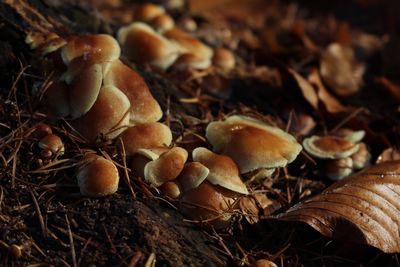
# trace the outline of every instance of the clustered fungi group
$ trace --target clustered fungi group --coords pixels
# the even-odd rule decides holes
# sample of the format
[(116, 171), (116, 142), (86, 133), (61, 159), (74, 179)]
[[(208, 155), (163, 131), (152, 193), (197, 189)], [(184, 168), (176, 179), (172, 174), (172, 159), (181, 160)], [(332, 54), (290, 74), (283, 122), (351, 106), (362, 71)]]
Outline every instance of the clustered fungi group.
[[(159, 188), (166, 196), (180, 200), (181, 211), (195, 219), (207, 219), (218, 218), (217, 222), (222, 224), (228, 220), (230, 216), (227, 212), (240, 196), (248, 194), (247, 186), (243, 183), (242, 178), (258, 179), (270, 176), (276, 168), (284, 167), (295, 159), (303, 148), (294, 137), (280, 129), (250, 117), (236, 115), (228, 117), (223, 121), (216, 121), (209, 124), (206, 130), (206, 138), (212, 147), (212, 151), (204, 147), (196, 148), (190, 153), (182, 147), (171, 146), (173, 138), (170, 128), (159, 121), (163, 114), (160, 106), (154, 98), (143, 78), (119, 59), (121, 54), (120, 43), (125, 54), (134, 62), (145, 63), (163, 70), (170, 68), (177, 70), (208, 68), (211, 64), (227, 72), (235, 66), (235, 58), (231, 52), (223, 48), (212, 49), (197, 39), (176, 27), (173, 19), (159, 6), (145, 3), (137, 10), (135, 22), (119, 30), (117, 36), (119, 43), (111, 36), (103, 34), (78, 36), (73, 36), (65, 40), (54, 34), (27, 36), (27, 44), (52, 58), (54, 67), (52, 82), (44, 94), (44, 103), (50, 111), (57, 116), (69, 119), (75, 130), (88, 141), (94, 143), (100, 138), (111, 140), (118, 138), (117, 145), (125, 151), (128, 161), (128, 166), (135, 175), (143, 178), (153, 186)], [(76, 175), (81, 194), (96, 197), (108, 195), (117, 191), (119, 179), (118, 169), (111, 160), (91, 153), (84, 156), (76, 171)], [(44, 142), (52, 137), (51, 132), (43, 136), (39, 143), (41, 149), (55, 153), (63, 151), (63, 147), (53, 148)], [(357, 148), (349, 148), (350, 152), (342, 156), (336, 156), (329, 158), (335, 160), (347, 159), (358, 151), (360, 146), (354, 144)], [(313, 139), (303, 141), (309, 153), (320, 158), (318, 154), (307, 148), (319, 142), (325, 144), (332, 141), (320, 142)]]

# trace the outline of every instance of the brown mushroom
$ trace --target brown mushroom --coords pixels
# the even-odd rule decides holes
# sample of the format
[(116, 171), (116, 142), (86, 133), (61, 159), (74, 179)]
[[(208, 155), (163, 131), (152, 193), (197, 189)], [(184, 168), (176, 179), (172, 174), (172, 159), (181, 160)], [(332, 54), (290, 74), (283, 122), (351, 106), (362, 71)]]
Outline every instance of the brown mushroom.
[(179, 210), (187, 216), (195, 220), (206, 221), (218, 228), (226, 226), (232, 214), (229, 212), (233, 207), (237, 196), (234, 192), (212, 184), (208, 182), (203, 182), (202, 184), (186, 193), (181, 197)]
[(84, 157), (81, 162), (82, 165), (78, 168), (77, 173), (77, 179), (81, 194), (86, 196), (93, 197), (100, 197), (112, 194), (116, 192), (118, 188), (119, 178), (118, 170), (113, 162), (102, 157), (98, 156), (92, 154), (92, 155)]
[(144, 172), (144, 176), (145, 180), (149, 182), (153, 185), (157, 187), (161, 186), (165, 182), (173, 180), (178, 177), (183, 169), (188, 156), (187, 150), (179, 147), (175, 147), (164, 153), (159, 156), (159, 158), (150, 162), (145, 165)]
[(304, 149), (313, 156), (320, 159), (339, 159), (348, 157), (355, 153), (359, 150), (359, 145), (345, 139), (339, 137), (333, 136), (322, 136), (324, 137), (316, 136), (312, 136), (312, 137), (304, 139), (303, 142)]
[(72, 60), (83, 56), (86, 59), (91, 58), (95, 58), (94, 63), (100, 63), (108, 61), (112, 61), (118, 59), (120, 56), (121, 51), (118, 43), (112, 36), (105, 34), (98, 34), (96, 35), (92, 35), (74, 36), (67, 39), (68, 43), (63, 47), (61, 52), (62, 58), (65, 64), (69, 65)]
[(165, 9), (162, 6), (150, 3), (145, 3), (139, 6), (138, 6), (135, 12), (134, 17), (135, 15), (135, 20), (140, 21), (147, 22), (155, 18), (156, 17), (161, 15), (165, 13)]
[(230, 50), (223, 48), (219, 48), (214, 50), (214, 54), (212, 59), (213, 65), (223, 70), (228, 71), (234, 68), (236, 63), (234, 55)]
[(61, 138), (56, 135), (52, 134), (48, 134), (50, 135), (47, 135), (40, 140), (38, 144), (39, 148), (44, 149), (42, 150), (47, 150), (51, 151), (52, 154), (60, 154), (60, 155), (64, 153), (64, 145), (61, 139)]
[(198, 187), (207, 177), (208, 176), (210, 171), (207, 167), (202, 164), (198, 162), (189, 162), (191, 163), (186, 163), (182, 171), (177, 179), (184, 193), (192, 189)]
[(161, 14), (151, 20), (150, 24), (157, 32), (162, 33), (173, 28), (175, 25), (175, 23), (172, 17), (167, 14)]
[(152, 123), (146, 123), (140, 124), (130, 127), (125, 131), (121, 134), (121, 138), (124, 145), (126, 155), (130, 156), (136, 154), (139, 149), (144, 149), (160, 147), (167, 147), (171, 144), (172, 140), (172, 135), (171, 131), (168, 126), (158, 122), (154, 122)]
[(162, 116), (162, 111), (157, 101), (153, 97), (148, 86), (142, 77), (136, 72), (124, 64), (119, 59), (105, 65), (104, 85), (113, 85), (123, 92), (128, 98), (131, 104), (130, 111), (130, 117), (131, 123), (145, 123), (158, 121)]
[(164, 70), (171, 66), (178, 56), (180, 52), (177, 46), (161, 35), (156, 32), (147, 24), (139, 22), (135, 22), (127, 26), (121, 28), (118, 32), (118, 39), (127, 55), (132, 60), (143, 64), (146, 63)]
[(206, 129), (206, 136), (208, 140), (212, 145), (214, 151), (230, 156), (236, 163), (239, 167), (241, 173), (246, 173), (262, 169), (271, 169), (285, 166), (295, 160), (302, 148), (297, 142), (295, 138), (282, 130), (255, 119), (249, 117), (236, 115), (229, 117), (224, 121), (218, 121), (210, 123)]
[(90, 110), (86, 114), (72, 122), (72, 124), (81, 135), (91, 142), (96, 140), (99, 135), (103, 135), (108, 139), (113, 139), (123, 132), (129, 124), (129, 113), (130, 103), (127, 97), (116, 87), (108, 85), (101, 88), (96, 101)]
[(206, 179), (211, 183), (242, 194), (249, 194), (246, 186), (241, 179), (239, 175), (239, 170), (237, 166), (233, 160), (229, 157), (224, 155), (218, 155), (207, 149), (202, 147), (194, 149), (192, 156), (194, 161), (199, 162), (209, 169), (209, 173)]

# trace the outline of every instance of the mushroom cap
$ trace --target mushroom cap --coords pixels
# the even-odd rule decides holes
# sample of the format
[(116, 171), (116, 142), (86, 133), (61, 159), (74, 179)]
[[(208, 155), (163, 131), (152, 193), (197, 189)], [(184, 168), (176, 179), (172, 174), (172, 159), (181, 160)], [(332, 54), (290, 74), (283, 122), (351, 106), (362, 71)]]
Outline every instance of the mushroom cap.
[(236, 63), (235, 58), (233, 54), (230, 50), (223, 48), (218, 48), (214, 50), (214, 54), (212, 60), (214, 65), (224, 70), (230, 70), (234, 68)]
[(355, 153), (351, 155), (351, 157), (353, 161), (353, 169), (358, 170), (360, 170), (369, 166), (370, 165), (370, 161), (372, 157), (370, 153), (366, 144), (364, 143), (359, 143), (359, 150)]
[(56, 135), (52, 134), (48, 134), (40, 140), (38, 144), (39, 148), (43, 149), (47, 149), (51, 151), (54, 154), (58, 153), (61, 154), (64, 152), (64, 145), (60, 137)]
[(49, 110), (54, 115), (62, 117), (66, 117), (70, 114), (70, 110), (68, 92), (68, 88), (65, 83), (59, 80), (52, 80), (51, 84), (44, 93), (44, 103)]
[(38, 32), (29, 32), (26, 37), (25, 42), (29, 45), (31, 49), (35, 49), (39, 51), (42, 55), (45, 55), (53, 52), (64, 46), (67, 42), (62, 38), (55, 33), (53, 32), (40, 33)]
[(233, 160), (229, 157), (224, 155), (218, 155), (207, 149), (202, 147), (200, 147), (193, 150), (192, 155), (194, 161), (199, 162), (205, 166), (209, 169), (209, 173), (206, 179), (214, 185), (218, 185), (225, 188), (230, 190), (236, 192), (243, 194), (249, 194), (246, 186), (241, 179), (239, 175), (239, 170), (237, 166)]
[(100, 91), (101, 86), (103, 77), (102, 72), (102, 65), (98, 64), (94, 64), (84, 69), (78, 74), (74, 78), (71, 84), (68, 89), (68, 93), (70, 110), (70, 114), (73, 119), (80, 117), (89, 111), (95, 103)]
[(322, 137), (318, 136), (312, 136), (312, 137), (304, 139), (303, 142), (304, 149), (310, 154), (315, 157), (321, 159), (339, 159), (348, 157), (355, 153), (359, 150), (359, 145), (347, 140), (343, 138), (332, 136), (326, 136)]
[(268, 125), (261, 121), (249, 117), (236, 115), (228, 118), (224, 121), (218, 121), (210, 123), (206, 129), (206, 136), (208, 140), (213, 146), (214, 151), (230, 156), (236, 163), (239, 167), (241, 173), (247, 173), (262, 168), (270, 169), (285, 166), (295, 160), (302, 148), (293, 136), (276, 127)]
[(188, 216), (196, 220), (214, 220), (211, 222), (216, 226), (223, 226), (231, 218), (231, 214), (226, 212), (231, 208), (235, 201), (235, 194), (232, 192), (221, 187), (213, 185), (208, 182), (203, 182), (201, 185), (183, 194), (180, 201), (180, 206), (179, 210)]
[(163, 194), (164, 195), (171, 198), (175, 199), (179, 197), (181, 193), (179, 186), (176, 182), (172, 181), (168, 181), (161, 186), (161, 190)]
[(334, 136), (337, 136), (345, 139), (354, 143), (358, 143), (359, 142), (365, 137), (366, 133), (364, 130), (359, 130), (357, 131), (346, 128), (340, 128), (340, 129), (334, 132)]
[(118, 43), (112, 36), (105, 34), (99, 34), (95, 35), (90, 35), (76, 36), (70, 37), (67, 41), (69, 42), (62, 49), (61, 53), (63, 61), (67, 66), (74, 59), (82, 56), (85, 58), (91, 58), (97, 63), (116, 60), (120, 57), (121, 51), (120, 47)]
[(90, 156), (89, 158), (85, 157), (82, 161), (82, 166), (79, 167), (77, 171), (77, 179), (81, 194), (86, 196), (93, 197), (99, 197), (109, 195), (114, 193), (118, 190), (119, 176), (118, 171), (115, 165), (112, 161), (106, 159), (99, 156)]
[(187, 69), (196, 69), (201, 70), (206, 69), (211, 65), (211, 61), (210, 58), (200, 58), (194, 54), (186, 53), (181, 55), (178, 58), (171, 67), (172, 68), (179, 71), (183, 71)]
[(345, 157), (347, 158), (343, 158), (326, 161), (324, 165), (323, 171), (324, 171), (323, 175), (325, 175), (331, 180), (335, 181), (343, 179), (345, 177), (350, 175), (353, 171), (353, 161), (351, 157)]
[(118, 32), (118, 40), (122, 45), (128, 56), (131, 60), (141, 63), (149, 63), (149, 64), (160, 68), (164, 70), (171, 66), (180, 53), (177, 46), (161, 35), (156, 32), (147, 24), (139, 22), (135, 22), (125, 27), (122, 27)]
[(140, 124), (130, 127), (121, 134), (121, 138), (123, 142), (125, 150), (126, 155), (130, 156), (136, 154), (139, 149), (145, 149), (165, 146), (169, 146), (172, 141), (172, 135), (171, 131), (168, 126), (158, 122), (151, 123), (146, 123)]
[(193, 37), (187, 33), (178, 29), (179, 28), (174, 28), (169, 30), (164, 33), (164, 36), (173, 42), (177, 44), (180, 48), (182, 53), (189, 53), (194, 55), (198, 58), (205, 59), (211, 59), (213, 55), (213, 50), (208, 46), (199, 40)]
[(48, 135), (52, 134), (52, 130), (50, 126), (44, 123), (38, 123), (40, 124), (36, 125), (34, 133), (34, 137), (40, 139)]
[(153, 28), (157, 31), (161, 33), (171, 29), (175, 26), (175, 23), (173, 19), (170, 15), (166, 14), (162, 14), (153, 18), (150, 23)]
[(142, 77), (137, 73), (119, 60), (116, 60), (111, 63), (107, 64), (104, 79), (104, 85), (113, 85), (123, 92), (128, 98), (131, 104), (130, 113), (130, 119), (132, 123), (144, 123), (157, 121), (161, 118), (163, 113), (159, 104), (153, 97), (148, 86)]
[(123, 127), (129, 125), (129, 113), (130, 103), (128, 98), (116, 87), (108, 85), (101, 88), (97, 99), (91, 109), (86, 114), (72, 122), (72, 124), (81, 135), (90, 141), (95, 141), (97, 137), (101, 134), (105, 135), (107, 139), (113, 139), (126, 129)]
[(186, 163), (182, 171), (177, 179), (183, 191), (186, 192), (192, 189), (197, 187), (206, 179), (210, 172), (210, 171), (207, 167), (202, 164), (198, 162), (189, 162), (191, 163)]
[(180, 174), (183, 169), (188, 156), (187, 150), (179, 147), (175, 147), (164, 153), (159, 156), (159, 158), (150, 162), (145, 165), (144, 172), (144, 176), (145, 180), (157, 187), (161, 186), (165, 182), (173, 180)]
[(150, 3), (146, 3), (137, 7), (135, 14), (135, 20), (146, 22), (147, 22), (155, 18), (156, 17), (161, 15), (165, 13), (165, 9), (162, 6)]

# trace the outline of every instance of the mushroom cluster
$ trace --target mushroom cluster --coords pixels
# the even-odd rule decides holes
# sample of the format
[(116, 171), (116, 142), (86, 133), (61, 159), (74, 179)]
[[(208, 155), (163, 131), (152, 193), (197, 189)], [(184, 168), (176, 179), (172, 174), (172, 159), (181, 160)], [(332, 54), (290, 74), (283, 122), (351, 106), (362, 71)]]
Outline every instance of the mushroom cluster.
[(218, 48), (214, 50), (193, 36), (177, 27), (173, 18), (167, 14), (164, 8), (158, 5), (146, 3), (139, 6), (136, 11), (136, 17), (135, 22), (123, 27), (118, 31), (117, 38), (121, 44), (124, 52), (133, 62), (146, 63), (164, 70), (171, 68), (180, 71), (187, 69), (192, 69), (201, 70), (209, 68), (212, 64), (216, 67), (227, 71), (235, 68), (235, 58), (230, 50), (223, 48)]
[[(182, 212), (196, 220), (209, 220), (216, 226), (225, 224), (231, 216), (230, 210), (235, 206), (239, 197), (250, 193), (242, 180), (243, 174), (259, 178), (268, 176), (277, 168), (283, 167), (294, 160), (302, 149), (294, 137), (278, 128), (247, 116), (232, 116), (223, 121), (216, 121), (209, 124), (206, 130), (206, 137), (214, 151), (204, 147), (198, 147), (189, 152), (183, 148), (172, 145), (173, 137), (170, 128), (159, 121), (163, 114), (159, 104), (154, 98), (143, 78), (119, 59), (121, 52), (118, 42), (111, 36), (103, 34), (95, 35), (73, 36), (58, 44), (58, 49), (48, 48), (34, 37), (27, 40), (31, 47), (42, 47), (41, 51), (49, 51), (55, 67), (52, 82), (44, 93), (45, 103), (55, 115), (68, 119), (79, 134), (92, 144), (96, 144), (99, 139), (111, 140), (118, 137), (117, 145), (126, 156), (128, 166), (136, 176), (141, 177), (155, 188), (160, 189), (164, 195), (179, 201)], [(208, 68), (212, 63), (217, 67), (227, 71), (235, 66), (234, 56), (226, 49), (213, 50), (205, 44), (176, 27), (174, 21), (161, 6), (145, 4), (139, 7), (136, 14), (137, 21), (119, 30), (117, 37), (128, 57), (134, 61), (145, 63), (164, 69), (171, 67), (200, 69)], [(92, 197), (100, 197), (117, 192), (119, 179), (118, 170), (112, 160), (92, 153), (84, 155), (77, 169), (76, 174), (81, 194)]]
[(353, 171), (362, 169), (368, 166), (370, 163), (371, 156), (365, 143), (360, 141), (364, 138), (365, 132), (363, 131), (353, 131), (349, 129), (340, 129), (332, 135), (324, 136), (314, 136), (304, 139), (303, 142), (304, 149), (314, 158), (321, 161), (321, 165), (322, 167), (321, 172), (332, 180), (339, 180), (353, 173)]
[(64, 152), (64, 145), (60, 137), (54, 134), (53, 133), (51, 128), (48, 124), (41, 123), (36, 126), (34, 133), (35, 138), (39, 139), (38, 146), (40, 150), (41, 163), (43, 159), (44, 160), (47, 161), (50, 159), (55, 156), (62, 155)]

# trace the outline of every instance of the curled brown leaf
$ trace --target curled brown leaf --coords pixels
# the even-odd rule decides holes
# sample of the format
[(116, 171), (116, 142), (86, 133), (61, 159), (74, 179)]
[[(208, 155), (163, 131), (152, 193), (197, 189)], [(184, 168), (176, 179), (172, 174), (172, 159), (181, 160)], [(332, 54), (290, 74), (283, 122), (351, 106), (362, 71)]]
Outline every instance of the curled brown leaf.
[(319, 195), (301, 203), (293, 207), (286, 212), (277, 216), (281, 220), (305, 222), (325, 236), (344, 241), (373, 246), (381, 250), (386, 253), (400, 253), (400, 161), (392, 161), (372, 166), (364, 171), (351, 176), (336, 183), (331, 186)]

